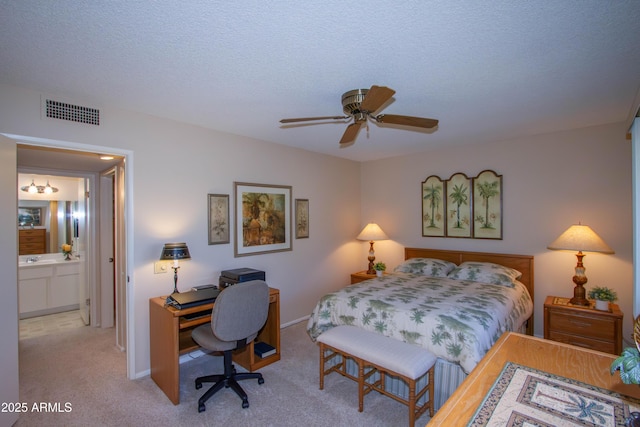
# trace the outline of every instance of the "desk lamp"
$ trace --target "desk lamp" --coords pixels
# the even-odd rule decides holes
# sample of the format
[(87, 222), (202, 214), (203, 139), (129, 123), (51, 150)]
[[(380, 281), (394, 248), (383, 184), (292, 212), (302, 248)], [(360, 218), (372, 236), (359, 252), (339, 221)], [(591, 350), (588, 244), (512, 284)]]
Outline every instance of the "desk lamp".
[(361, 232), (357, 237), (358, 240), (362, 240), (369, 241), (370, 245), (369, 253), (368, 258), (369, 263), (368, 266), (367, 274), (377, 274), (373, 268), (375, 258), (374, 245), (374, 241), (381, 240), (385, 240), (389, 238), (378, 225), (374, 223), (369, 223)]
[(171, 267), (174, 271), (174, 288), (173, 293), (179, 293), (177, 288), (178, 274), (177, 272), (179, 268), (179, 260), (187, 260), (191, 258), (188, 247), (187, 247), (186, 243), (165, 243), (161, 255), (160, 260), (173, 260), (173, 266)]
[(575, 268), (575, 274), (572, 281), (577, 285), (574, 288), (574, 296), (570, 300), (571, 304), (582, 306), (589, 306), (589, 301), (585, 298), (586, 293), (583, 285), (587, 283), (587, 278), (585, 274), (585, 270), (582, 260), (585, 255), (582, 251), (603, 253), (608, 254), (613, 254), (614, 252), (589, 226), (578, 224), (570, 227), (548, 246), (548, 249), (557, 250), (565, 250), (578, 251), (577, 255), (577, 264)]

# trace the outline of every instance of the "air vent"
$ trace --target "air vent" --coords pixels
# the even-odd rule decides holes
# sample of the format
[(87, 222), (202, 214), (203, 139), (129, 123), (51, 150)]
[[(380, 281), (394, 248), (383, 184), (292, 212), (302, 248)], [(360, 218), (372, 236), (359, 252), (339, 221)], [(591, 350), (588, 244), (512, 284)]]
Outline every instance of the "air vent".
[(100, 125), (100, 110), (93, 108), (85, 107), (47, 99), (45, 101), (45, 114), (47, 118), (66, 120), (93, 125)]

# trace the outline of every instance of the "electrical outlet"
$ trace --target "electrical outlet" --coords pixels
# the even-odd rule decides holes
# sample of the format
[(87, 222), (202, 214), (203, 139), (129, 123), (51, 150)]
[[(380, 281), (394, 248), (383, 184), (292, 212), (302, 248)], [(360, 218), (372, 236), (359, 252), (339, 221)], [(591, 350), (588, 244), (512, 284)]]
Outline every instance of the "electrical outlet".
[(154, 263), (154, 274), (167, 273), (168, 269), (168, 262), (166, 261), (157, 261), (155, 262)]

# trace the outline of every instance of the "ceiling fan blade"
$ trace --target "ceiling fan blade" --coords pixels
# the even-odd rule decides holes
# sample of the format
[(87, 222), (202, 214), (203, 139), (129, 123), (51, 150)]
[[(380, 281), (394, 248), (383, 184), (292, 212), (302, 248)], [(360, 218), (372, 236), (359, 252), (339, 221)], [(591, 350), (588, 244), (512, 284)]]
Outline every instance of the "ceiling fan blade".
[(326, 116), (322, 117), (316, 117), (298, 118), (294, 118), (284, 119), (280, 120), (280, 123), (290, 123), (306, 121), (321, 120), (339, 120), (348, 119), (351, 117), (347, 116)]
[(395, 94), (394, 90), (387, 87), (373, 85), (368, 91), (365, 97), (362, 101), (360, 107), (360, 111), (374, 112), (380, 108), (384, 104)]
[(356, 122), (349, 125), (346, 129), (340, 141), (340, 146), (343, 148), (352, 144), (353, 144), (361, 127), (364, 122)]
[(402, 125), (414, 127), (427, 128), (432, 128), (438, 125), (439, 121), (435, 119), (416, 117), (400, 115), (382, 114), (375, 117), (375, 119), (378, 123), (382, 123)]

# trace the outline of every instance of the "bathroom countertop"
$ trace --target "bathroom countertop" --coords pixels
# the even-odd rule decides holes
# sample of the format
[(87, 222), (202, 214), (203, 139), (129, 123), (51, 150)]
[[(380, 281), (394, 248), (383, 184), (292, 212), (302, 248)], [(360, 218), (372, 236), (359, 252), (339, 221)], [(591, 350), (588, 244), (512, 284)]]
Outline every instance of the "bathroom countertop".
[(79, 263), (81, 259), (77, 258), (73, 258), (68, 261), (61, 257), (49, 258), (43, 258), (37, 261), (33, 262), (26, 262), (26, 257), (23, 259), (19, 259), (18, 264), (18, 268), (26, 268), (43, 267), (55, 265), (68, 264)]

